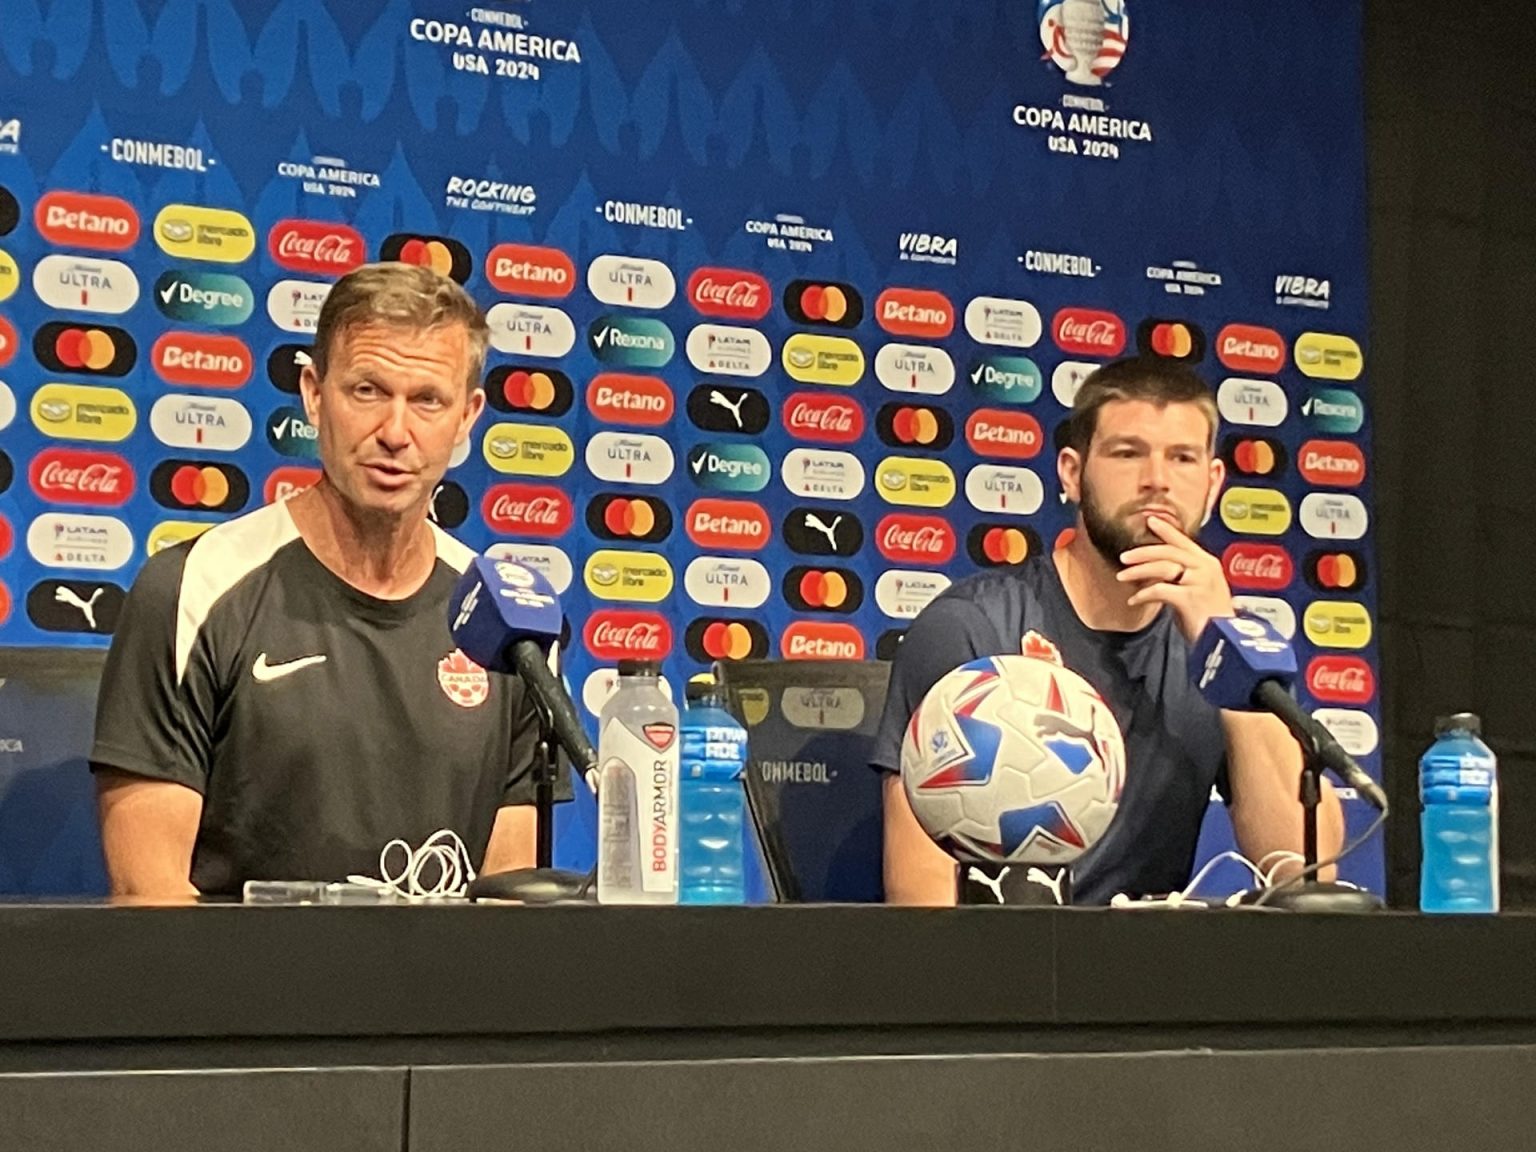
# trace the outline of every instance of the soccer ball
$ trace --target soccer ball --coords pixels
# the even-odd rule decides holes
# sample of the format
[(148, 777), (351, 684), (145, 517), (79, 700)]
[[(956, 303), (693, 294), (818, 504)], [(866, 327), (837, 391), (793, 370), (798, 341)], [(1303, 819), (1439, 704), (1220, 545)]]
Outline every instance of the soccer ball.
[(1115, 813), (1125, 777), (1125, 752), (1118, 724), (1097, 691), (1079, 675), (1048, 660), (1018, 654), (978, 659), (944, 675), (929, 691), (911, 718), (903, 742), (899, 761), (905, 790), (921, 827), (958, 860), (1054, 865), (1072, 862), (1102, 837)]

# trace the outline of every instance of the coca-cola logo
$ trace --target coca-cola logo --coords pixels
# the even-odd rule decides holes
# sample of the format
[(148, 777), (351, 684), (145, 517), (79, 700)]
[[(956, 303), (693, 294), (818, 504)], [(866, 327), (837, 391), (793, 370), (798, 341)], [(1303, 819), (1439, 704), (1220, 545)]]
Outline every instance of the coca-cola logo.
[(947, 564), (953, 557), (957, 544), (956, 532), (949, 523), (937, 517), (905, 514), (891, 514), (880, 520), (876, 530), (877, 545), (882, 555), (892, 562), (936, 565)]
[(346, 274), (364, 263), (366, 245), (361, 233), (346, 224), (294, 219), (288, 219), (275, 224), (268, 235), (268, 250), (273, 260), (284, 268), (312, 275), (339, 276)]
[(1374, 697), (1376, 689), (1375, 675), (1370, 665), (1361, 658), (1348, 656), (1317, 656), (1309, 664), (1306, 671), (1306, 687), (1316, 699), (1329, 703), (1356, 705), (1366, 704)]
[(833, 443), (853, 443), (862, 437), (865, 425), (865, 415), (857, 402), (843, 396), (802, 392), (793, 394), (786, 400), (781, 410), (784, 427), (795, 437), (806, 440)]
[(482, 513), (487, 525), (497, 532), (505, 534), (556, 537), (564, 535), (572, 525), (575, 510), (565, 493), (553, 487), (532, 485), (507, 484), (490, 487), (483, 498)]
[(764, 277), (752, 271), (712, 267), (697, 269), (690, 277), (687, 286), (688, 297), (694, 308), (704, 315), (743, 320), (759, 320), (768, 313), (772, 298), (770, 285)]
[(1294, 562), (1289, 554), (1281, 546), (1243, 542), (1229, 545), (1223, 554), (1222, 562), (1229, 584), (1235, 588), (1274, 591), (1290, 585), (1294, 575)]
[(48, 449), (34, 457), (28, 470), (33, 492), (48, 502), (120, 507), (133, 493), (135, 475), (131, 465), (122, 457), (109, 453), (64, 449)]
[(1118, 356), (1124, 349), (1127, 336), (1125, 324), (1118, 316), (1106, 311), (1068, 308), (1058, 312), (1053, 319), (1052, 328), (1054, 341), (1062, 350), (1072, 354), (1106, 358)]
[(589, 652), (598, 660), (611, 661), (628, 658), (662, 659), (670, 653), (673, 642), (671, 626), (665, 617), (657, 613), (640, 611), (605, 610), (592, 613), (584, 628), (584, 641)]

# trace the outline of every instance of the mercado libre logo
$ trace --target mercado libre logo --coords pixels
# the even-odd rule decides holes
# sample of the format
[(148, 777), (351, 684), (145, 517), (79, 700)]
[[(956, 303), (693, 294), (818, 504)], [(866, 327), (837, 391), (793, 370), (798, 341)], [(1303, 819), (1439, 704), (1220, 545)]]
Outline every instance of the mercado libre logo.
[(1119, 65), (1127, 49), (1130, 33), (1126, 0), (1040, 0), (1037, 17), (1044, 53), (1062, 70), (1069, 82), (1087, 87), (1101, 86), (1108, 74)]

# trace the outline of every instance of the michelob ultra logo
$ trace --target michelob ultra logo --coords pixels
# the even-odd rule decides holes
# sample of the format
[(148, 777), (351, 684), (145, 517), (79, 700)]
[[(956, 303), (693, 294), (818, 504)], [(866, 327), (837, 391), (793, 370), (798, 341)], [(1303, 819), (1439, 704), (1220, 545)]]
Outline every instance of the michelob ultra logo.
[(1279, 536), (1289, 529), (1292, 518), (1292, 508), (1286, 496), (1277, 490), (1238, 486), (1227, 489), (1223, 494), (1220, 504), (1221, 519), (1227, 528), (1234, 532), (1253, 535)]
[(884, 290), (876, 300), (875, 311), (876, 319), (881, 328), (894, 335), (938, 340), (948, 337), (953, 331), (955, 319), (955, 308), (948, 298), (936, 291), (910, 288), (893, 287)]
[(676, 280), (670, 269), (658, 260), (614, 255), (599, 255), (588, 265), (587, 288), (597, 300), (608, 305), (648, 309), (661, 309), (670, 304), (676, 293)]
[(689, 362), (700, 372), (750, 378), (762, 375), (772, 364), (772, 352), (766, 336), (755, 329), (713, 324), (699, 324), (689, 332), (685, 346)]
[(666, 440), (654, 435), (605, 431), (594, 434), (588, 438), (584, 455), (587, 468), (597, 478), (608, 482), (656, 485), (663, 483), (672, 476), (676, 465), (673, 450)]
[(33, 559), (47, 567), (107, 571), (119, 569), (132, 558), (133, 539), (126, 523), (116, 517), (75, 513), (46, 513), (32, 521), (27, 534), (27, 548)]
[(948, 465), (939, 460), (900, 456), (889, 456), (880, 461), (876, 469), (876, 491), (889, 504), (922, 507), (944, 507), (953, 501), (957, 487), (956, 478)]
[(611, 314), (600, 317), (589, 326), (587, 335), (590, 350), (602, 362), (634, 367), (659, 368), (670, 362), (676, 350), (672, 334), (665, 324), (655, 319)]
[(177, 258), (235, 264), (247, 260), (254, 252), (256, 244), (255, 232), (249, 220), (235, 211), (179, 204), (171, 204), (162, 209), (156, 217), (153, 228), (156, 244), (169, 255)]
[(1372, 622), (1365, 605), (1347, 601), (1315, 601), (1307, 606), (1303, 615), (1303, 627), (1306, 637), (1317, 647), (1354, 650), (1363, 648), (1370, 642), (1372, 635)]
[(103, 442), (118, 442), (127, 438), (136, 427), (137, 415), (133, 402), (125, 392), (115, 388), (56, 383), (43, 384), (32, 397), (30, 411), (34, 425), (44, 434), (55, 438)]
[(787, 490), (798, 496), (837, 500), (853, 500), (864, 490), (865, 476), (863, 465), (857, 457), (847, 451), (797, 448), (786, 454), (781, 465), (781, 479)]
[(693, 446), (687, 455), (687, 472), (697, 487), (709, 490), (746, 493), (760, 491), (768, 484), (772, 467), (764, 451), (754, 445), (726, 443), (706, 443)]
[(1303, 497), (1300, 508), (1301, 525), (1308, 535), (1318, 539), (1335, 540), (1354, 540), (1362, 537), (1368, 526), (1368, 515), (1365, 505), (1358, 497), (1349, 494), (1313, 492)]
[(780, 697), (780, 710), (786, 722), (795, 727), (810, 730), (850, 731), (859, 727), (866, 715), (866, 702), (863, 692), (853, 687), (815, 687), (791, 686), (784, 689)]
[(570, 438), (562, 429), (554, 426), (505, 422), (492, 425), (486, 432), (482, 446), (484, 459), (496, 471), (509, 474), (551, 477), (563, 475), (573, 466), (575, 457), (574, 446)]
[(240, 404), (229, 398), (172, 393), (158, 398), (150, 412), (150, 427), (157, 439), (168, 446), (225, 451), (234, 451), (244, 446), (250, 438), (253, 426), (249, 412)]
[(766, 568), (756, 560), (738, 557), (700, 556), (689, 563), (684, 576), (685, 591), (694, 602), (703, 606), (749, 610), (757, 608), (766, 602), (772, 590), (772, 580)]
[(52, 371), (86, 375), (123, 376), (132, 369), (137, 359), (137, 348), (131, 336), (121, 328), (52, 322), (41, 326), (33, 340), (34, 354), (43, 367)]
[(111, 251), (122, 251), (132, 247), (140, 235), (140, 220), (134, 208), (127, 202), (116, 197), (55, 190), (42, 196), (35, 207), (34, 220), (39, 234), (53, 244), (66, 247), (81, 247)]
[(976, 361), (968, 368), (967, 377), (971, 387), (980, 399), (996, 403), (1022, 405), (1032, 403), (1040, 397), (1043, 387), (1043, 375), (1034, 361), (1026, 357), (1004, 356), (989, 356)]
[(1359, 431), (1364, 422), (1364, 402), (1354, 393), (1341, 389), (1319, 388), (1313, 390), (1302, 404), (1301, 412), (1318, 431), (1335, 434), (1347, 434)]
[(235, 336), (188, 332), (170, 332), (161, 336), (152, 348), (151, 361), (158, 375), (168, 383), (197, 387), (238, 388), (248, 382), (253, 366), (252, 354), (244, 342)]
[(894, 392), (927, 395), (941, 395), (948, 392), (955, 383), (956, 371), (953, 359), (942, 348), (896, 343), (882, 345), (875, 356), (875, 376), (885, 388)]
[(785, 342), (781, 355), (781, 362), (787, 374), (795, 381), (830, 385), (851, 386), (861, 379), (865, 370), (864, 356), (858, 345), (848, 338), (796, 332)]
[(1043, 330), (1043, 321), (1037, 308), (1027, 301), (986, 296), (980, 296), (972, 299), (967, 305), (964, 315), (965, 328), (972, 339), (980, 343), (1023, 348), (1030, 348), (1039, 341)]
[(590, 593), (597, 598), (610, 601), (657, 603), (667, 598), (673, 590), (674, 576), (668, 561), (660, 553), (599, 549), (590, 556), (584, 568), (584, 581)]
[(557, 248), (510, 243), (495, 245), (488, 254), (485, 263), (485, 277), (500, 292), (511, 295), (522, 295), (561, 300), (573, 291), (576, 281), (575, 267), (569, 256)]
[(1273, 427), (1283, 423), (1288, 412), (1288, 401), (1282, 388), (1273, 381), (1231, 377), (1223, 380), (1218, 390), (1217, 401), (1221, 417), (1230, 423), (1250, 426)]
[(170, 520), (157, 524), (151, 531), (146, 541), (146, 555), (153, 556), (165, 549), (196, 538), (215, 525), (211, 523)]
[(174, 321), (194, 322), (223, 327), (237, 326), (249, 320), (254, 308), (254, 295), (244, 280), (235, 275), (195, 271), (172, 270), (160, 275), (153, 288), (156, 306), (162, 314)]
[(1305, 375), (1313, 378), (1341, 381), (1350, 381), (1358, 378), (1363, 370), (1363, 354), (1357, 342), (1346, 335), (1314, 332), (1306, 332), (1297, 338), (1293, 352), (1297, 368)]
[(486, 318), (491, 334), (491, 344), (497, 351), (508, 354), (552, 358), (563, 357), (575, 344), (575, 327), (569, 316), (558, 308), (503, 302), (490, 307)]
[[(53, 309), (111, 314), (121, 314), (130, 310), (138, 300), (140, 291), (138, 280), (130, 267), (120, 261), (50, 254), (39, 260), (33, 270), (33, 288), (40, 300)], [(12, 294), (19, 283), (19, 272), (13, 260), (0, 252), (0, 301)]]
[(1032, 515), (1040, 509), (1044, 499), (1044, 487), (1037, 474), (1028, 468), (986, 464), (971, 469), (966, 478), (965, 491), (968, 500), (978, 511), (1014, 515)]

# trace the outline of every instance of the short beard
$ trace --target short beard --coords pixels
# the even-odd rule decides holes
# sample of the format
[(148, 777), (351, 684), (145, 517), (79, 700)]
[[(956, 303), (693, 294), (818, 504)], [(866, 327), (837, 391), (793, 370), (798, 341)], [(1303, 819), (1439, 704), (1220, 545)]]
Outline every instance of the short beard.
[[(1098, 502), (1087, 479), (1084, 475), (1080, 480), (1080, 501), (1079, 510), (1088, 539), (1112, 569), (1121, 570), (1128, 566), (1120, 559), (1123, 553), (1139, 546), (1162, 543), (1145, 525), (1138, 533), (1131, 526), (1132, 518), (1128, 516), (1117, 519)], [(1180, 523), (1180, 529), (1193, 538), (1198, 531), (1198, 525)]]

